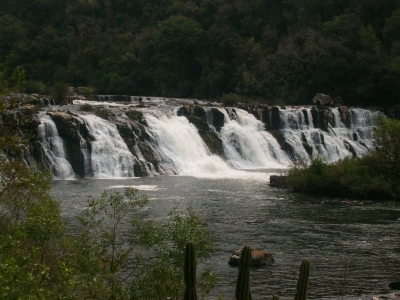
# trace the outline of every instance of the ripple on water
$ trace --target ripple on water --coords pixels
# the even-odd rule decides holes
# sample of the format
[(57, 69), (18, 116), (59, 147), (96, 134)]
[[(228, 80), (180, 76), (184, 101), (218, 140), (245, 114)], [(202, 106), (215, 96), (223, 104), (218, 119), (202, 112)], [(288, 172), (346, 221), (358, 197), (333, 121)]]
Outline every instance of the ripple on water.
[(362, 206), (354, 206), (344, 205), (341, 199), (315, 198), (291, 194), (286, 191), (270, 188), (265, 181), (251, 180), (241, 178), (231, 179), (227, 178), (221, 179), (199, 178), (180, 176), (162, 176), (160, 177), (140, 178), (121, 180), (92, 180), (58, 181), (54, 183), (51, 194), (61, 200), (63, 215), (72, 223), (87, 195), (99, 196), (106, 187), (122, 191), (126, 187), (137, 187), (141, 193), (145, 193), (150, 197), (149, 211), (153, 214), (155, 219), (165, 219), (171, 209), (175, 207), (184, 212), (189, 205), (194, 209), (214, 235), (217, 251), (206, 263), (221, 279), (210, 299), (216, 299), (219, 294), (226, 299), (233, 299), (237, 269), (230, 267), (227, 262), (233, 252), (247, 244), (255, 248), (271, 250), (276, 262), (264, 268), (251, 269), (251, 282), (254, 299), (269, 299), (274, 292), (285, 297), (280, 299), (293, 299), (299, 267), (302, 259), (307, 258), (311, 259), (310, 299), (378, 299), (371, 295), (393, 295), (387, 286), (388, 282), (400, 280), (400, 235), (400, 204), (395, 202), (373, 203)]

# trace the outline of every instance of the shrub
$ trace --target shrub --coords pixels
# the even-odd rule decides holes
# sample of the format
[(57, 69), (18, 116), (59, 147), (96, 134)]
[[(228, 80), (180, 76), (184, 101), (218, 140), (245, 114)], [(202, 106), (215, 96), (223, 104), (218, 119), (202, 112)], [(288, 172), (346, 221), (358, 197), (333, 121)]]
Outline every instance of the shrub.
[(41, 94), (45, 93), (47, 88), (45, 84), (43, 82), (30, 80), (31, 81), (27, 81), (24, 86), (24, 89), (26, 93), (37, 93)]
[(241, 102), (241, 98), (239, 95), (232, 93), (228, 93), (230, 94), (223, 94), (221, 98), (220, 97), (220, 102), (222, 102), (224, 106), (233, 106), (238, 103)]
[(102, 109), (97, 109), (95, 112), (96, 115), (104, 119), (108, 119), (109, 115), (110, 115), (110, 111), (109, 109), (101, 108)]
[(64, 104), (67, 98), (69, 91), (68, 85), (64, 82), (58, 82), (54, 84), (51, 90), (54, 97), (54, 98), (62, 104)]
[(88, 103), (85, 103), (81, 105), (80, 108), (81, 111), (93, 111), (94, 109), (93, 105), (92, 105)]

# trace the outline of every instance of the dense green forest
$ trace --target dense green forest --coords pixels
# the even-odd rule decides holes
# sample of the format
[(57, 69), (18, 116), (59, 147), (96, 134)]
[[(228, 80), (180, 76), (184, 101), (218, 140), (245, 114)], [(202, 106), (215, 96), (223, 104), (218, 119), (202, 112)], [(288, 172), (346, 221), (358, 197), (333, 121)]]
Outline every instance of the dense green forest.
[(28, 79), (25, 88), (26, 92), (43, 92), (54, 84), (62, 82), (74, 86), (90, 86), (97, 93), (209, 98), (214, 99), (230, 93), (275, 103), (308, 103), (317, 92), (340, 96), (350, 105), (391, 105), (400, 103), (400, 0), (234, 0), (57, 0), (1, 0), (0, 5), (0, 71), (10, 76), (16, 66), (22, 66)]

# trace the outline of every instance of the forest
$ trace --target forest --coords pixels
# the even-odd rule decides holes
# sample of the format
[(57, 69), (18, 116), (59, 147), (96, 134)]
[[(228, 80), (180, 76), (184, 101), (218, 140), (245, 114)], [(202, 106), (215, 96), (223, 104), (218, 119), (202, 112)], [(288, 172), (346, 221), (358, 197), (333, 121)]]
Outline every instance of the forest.
[(9, 77), (18, 65), (26, 71), (25, 93), (45, 93), (56, 84), (67, 84), (74, 87), (84, 86), (99, 94), (120, 94), (177, 97), (194, 97), (204, 99), (219, 99), (227, 95), (255, 100), (270, 104), (308, 104), (317, 92), (342, 97), (346, 105), (391, 106), (400, 103), (400, 0), (233, 0), (31, 0), (1, 0), (0, 5), (0, 72)]

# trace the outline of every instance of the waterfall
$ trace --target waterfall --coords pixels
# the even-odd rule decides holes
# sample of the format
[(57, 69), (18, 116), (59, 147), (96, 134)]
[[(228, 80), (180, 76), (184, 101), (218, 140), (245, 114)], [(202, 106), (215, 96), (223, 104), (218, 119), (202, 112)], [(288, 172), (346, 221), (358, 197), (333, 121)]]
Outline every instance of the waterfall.
[(256, 119), (254, 116), (241, 109), (236, 108), (227, 110), (219, 109), (225, 116), (225, 123), (220, 132), (221, 139), (223, 143), (225, 157), (234, 167), (241, 169), (276, 168), (286, 168), (290, 163), (288, 156), (282, 151), (276, 139), (264, 129), (264, 124)]
[(144, 114), (148, 125), (148, 131), (152, 138), (153, 147), (159, 150), (160, 164), (171, 173), (182, 175), (201, 176), (236, 176), (243, 176), (243, 173), (232, 168), (222, 159), (216, 155), (212, 155), (200, 136), (196, 127), (188, 121), (186, 117), (176, 115), (176, 112), (170, 112), (155, 111)]
[[(309, 164), (311, 157), (319, 155), (330, 164), (350, 156), (360, 157), (375, 149), (376, 145), (373, 135), (375, 124), (375, 117), (381, 113), (359, 108), (304, 107), (298, 108), (284, 107), (265, 108), (260, 114), (266, 125), (244, 110), (237, 108), (204, 107), (198, 110), (188, 109), (185, 116), (178, 116), (176, 106), (162, 105), (144, 108), (128, 117), (126, 105), (120, 104), (110, 109), (113, 113), (109, 122), (92, 114), (74, 111), (67, 113), (63, 110), (40, 114), (41, 125), (39, 127), (38, 140), (40, 151), (35, 152), (35, 158), (51, 169), (55, 177), (62, 179), (80, 176), (96, 178), (122, 178), (135, 176), (172, 175), (182, 175), (214, 177), (242, 177), (254, 172), (246, 172), (242, 170), (283, 169), (291, 165), (292, 161), (299, 160)], [(211, 154), (210, 148), (215, 153), (221, 153), (221, 156)], [(264, 128), (274, 128), (269, 132)]]
[[(312, 108), (307, 108), (297, 109), (288, 108), (279, 110), (281, 118), (282, 132), (286, 142), (290, 149), (290, 154), (293, 160), (300, 160), (309, 164), (311, 157), (318, 155), (322, 156), (326, 161), (332, 163), (343, 159), (350, 156), (360, 157), (370, 152), (376, 146), (372, 134), (375, 123), (374, 118), (380, 113), (362, 109), (349, 109), (350, 127), (346, 127), (341, 119), (338, 108), (327, 108), (326, 110), (331, 118), (325, 117), (325, 123), (327, 127), (327, 131), (320, 128), (315, 128), (314, 124), (320, 125), (321, 120), (313, 120)], [(321, 117), (318, 113), (317, 118)]]
[(121, 137), (115, 125), (96, 116), (92, 115), (79, 115), (85, 121), (89, 128), (91, 136), (95, 139), (90, 143), (92, 144), (91, 161), (91, 167), (94, 178), (110, 178), (134, 177), (134, 170), (133, 168), (135, 159), (129, 150), (127, 146)]
[(44, 114), (40, 114), (40, 120), (41, 124), (39, 125), (38, 134), (38, 140), (41, 145), (43, 155), (42, 156), (42, 162), (51, 170), (53, 174), (56, 179), (71, 179), (75, 177), (75, 175), (70, 163), (67, 159), (65, 153), (63, 141), (59, 135), (55, 124), (51, 117)]

